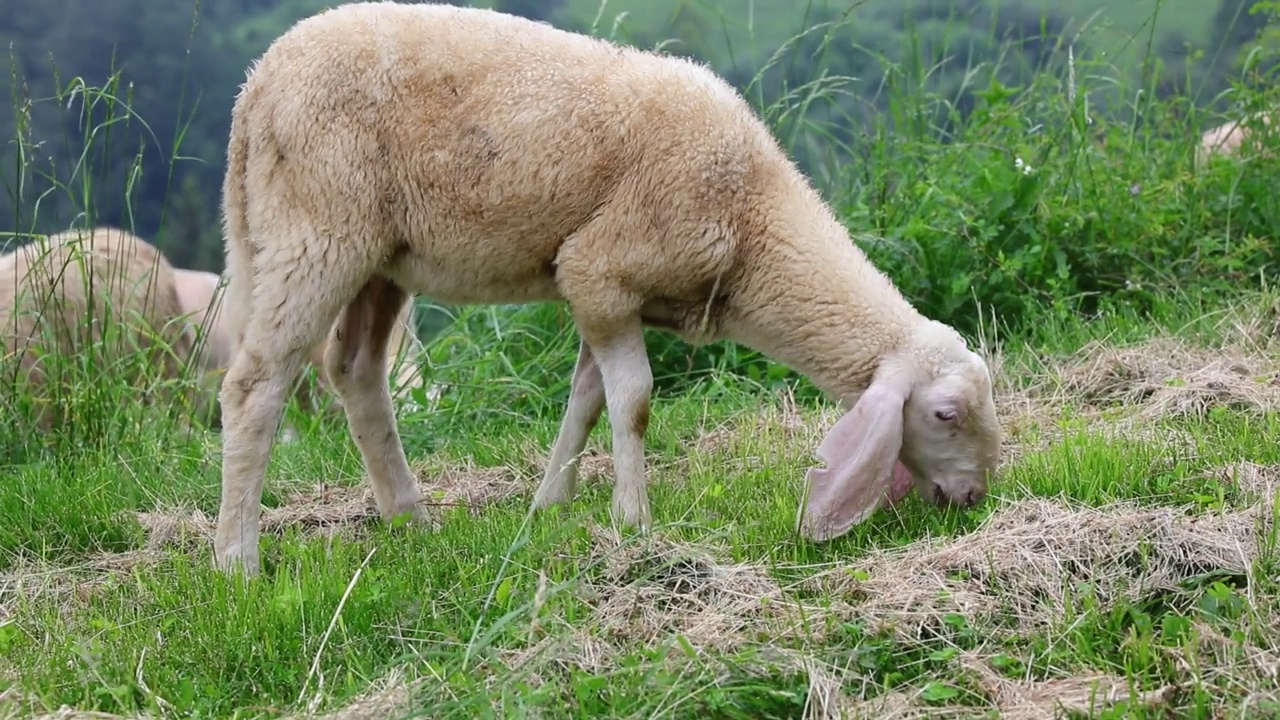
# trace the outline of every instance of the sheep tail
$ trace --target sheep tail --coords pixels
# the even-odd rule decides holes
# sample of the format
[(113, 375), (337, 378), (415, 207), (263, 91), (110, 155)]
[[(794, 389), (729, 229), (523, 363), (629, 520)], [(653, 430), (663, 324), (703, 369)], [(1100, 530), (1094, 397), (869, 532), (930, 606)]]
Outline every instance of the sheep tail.
[(238, 118), (233, 118), (229, 137), (227, 163), (223, 187), (223, 229), (225, 252), (225, 286), (221, 303), (214, 313), (221, 312), (228, 331), (230, 359), (234, 359), (243, 340), (243, 329), (250, 306), (254, 283), (253, 264), (254, 249), (249, 234), (246, 183), (247, 164), (249, 144), (244, 127)]

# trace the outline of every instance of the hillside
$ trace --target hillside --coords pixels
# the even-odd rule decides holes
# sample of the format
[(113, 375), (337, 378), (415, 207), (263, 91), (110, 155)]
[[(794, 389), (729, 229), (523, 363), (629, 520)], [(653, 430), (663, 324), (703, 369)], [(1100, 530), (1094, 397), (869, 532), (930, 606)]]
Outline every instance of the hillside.
[[(625, 41), (664, 40), (700, 28), (711, 32), (703, 41), (708, 60), (717, 65), (744, 52), (771, 52), (812, 23), (806, 20), (817, 15), (851, 13), (851, 28), (859, 27), (876, 15), (884, 14), (903, 5), (895, 0), (809, 0), (792, 3), (770, 2), (759, 0), (567, 0), (556, 16), (557, 21), (583, 28), (598, 26), (600, 34), (611, 35), (616, 23), (617, 38)], [(1156, 43), (1169, 38), (1184, 37), (1212, 54), (1216, 39), (1207, 36), (1217, 4), (1187, 0), (1135, 0), (1126, 3), (1113, 0), (1027, 0), (1020, 4), (1041, 11), (1056, 7), (1074, 29), (1085, 26), (1084, 38), (1098, 49), (1114, 57), (1132, 57), (1148, 43), (1154, 17)], [(1007, 2), (989, 3), (994, 6), (1014, 4)]]

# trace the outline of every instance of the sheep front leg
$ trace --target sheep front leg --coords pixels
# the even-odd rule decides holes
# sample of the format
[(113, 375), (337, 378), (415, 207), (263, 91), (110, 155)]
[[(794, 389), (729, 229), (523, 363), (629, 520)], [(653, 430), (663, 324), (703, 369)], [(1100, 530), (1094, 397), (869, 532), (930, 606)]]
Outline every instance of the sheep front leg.
[(591, 431), (596, 425), (605, 406), (605, 390), (600, 369), (587, 343), (581, 342), (572, 380), (570, 397), (562, 423), (541, 482), (535, 492), (534, 507), (541, 510), (552, 505), (568, 503), (574, 495), (579, 468), (579, 460)]
[(599, 366), (613, 435), (613, 459), (615, 478), (612, 507), (615, 522), (647, 530), (650, 525), (650, 508), (648, 499), (644, 451), (644, 436), (648, 426), (653, 379), (646, 352), (640, 318), (636, 316), (605, 330), (588, 325), (583, 328), (582, 336)]
[(406, 513), (415, 520), (424, 519), (425, 513), (419, 505), (420, 493), (415, 479), (408, 465), (398, 433), (389, 385), (388, 343), (398, 312), (408, 299), (407, 293), (385, 277), (377, 276), (369, 281), (340, 313), (324, 358), (326, 373), (336, 392), (347, 417), (349, 429), (360, 451), (371, 480), (377, 505), (384, 520), (389, 521)]

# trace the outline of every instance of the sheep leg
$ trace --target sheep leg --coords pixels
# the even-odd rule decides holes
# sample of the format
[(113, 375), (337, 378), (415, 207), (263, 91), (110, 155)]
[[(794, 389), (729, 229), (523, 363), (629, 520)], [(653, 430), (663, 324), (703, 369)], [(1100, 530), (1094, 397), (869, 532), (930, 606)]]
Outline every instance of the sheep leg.
[(426, 516), (418, 504), (420, 496), (416, 481), (408, 465), (397, 429), (389, 383), (388, 342), (399, 312), (408, 299), (408, 294), (384, 276), (375, 276), (366, 283), (353, 300), (340, 313), (324, 358), (326, 373), (345, 411), (350, 431), (361, 453), (370, 477), (380, 514), (387, 521), (407, 513), (417, 521)]
[[(277, 281), (290, 270), (264, 261), (242, 237), (248, 230), (240, 227), (229, 236), (227, 260), (229, 280), (223, 300), (223, 311), (239, 325), (228, 335), (230, 360), (218, 394), (222, 420), (222, 478), (221, 501), (214, 541), (214, 566), (227, 572), (238, 564), (247, 577), (259, 573), (259, 529), (262, 491), (268, 462), (285, 403), (311, 350), (321, 341), (343, 306), (354, 296), (367, 274), (355, 258), (319, 257), (317, 252), (297, 258), (297, 268), (347, 268), (348, 274), (326, 288), (317, 277), (300, 273), (292, 284)], [(304, 249), (325, 245), (308, 243), (310, 233), (303, 230), (282, 233), (282, 239)], [(272, 282), (262, 282), (258, 278), (278, 278)]]
[(649, 419), (653, 378), (647, 356), (640, 317), (636, 315), (620, 323), (600, 324), (585, 323), (580, 329), (582, 338), (589, 346), (601, 373), (608, 412), (612, 426), (615, 479), (612, 507), (615, 522), (647, 530), (650, 525), (650, 508), (647, 494), (644, 449), (644, 438)]
[(533, 506), (539, 510), (555, 504), (567, 504), (574, 494), (579, 470), (579, 459), (590, 433), (597, 423), (605, 405), (605, 390), (600, 369), (585, 340), (580, 342), (579, 352), (572, 381), (568, 405), (543, 478), (535, 493)]
[(250, 314), (244, 336), (224, 378), (220, 392), (222, 419), (222, 494), (215, 538), (215, 563), (220, 569), (228, 570), (238, 563), (247, 575), (256, 575), (259, 569), (259, 523), (265, 471), (288, 393), (300, 371), (309, 347), (308, 334), (320, 335), (326, 326), (307, 310), (295, 307), (286, 317), (295, 323), (290, 333), (281, 333), (281, 325), (260, 321), (261, 313)]

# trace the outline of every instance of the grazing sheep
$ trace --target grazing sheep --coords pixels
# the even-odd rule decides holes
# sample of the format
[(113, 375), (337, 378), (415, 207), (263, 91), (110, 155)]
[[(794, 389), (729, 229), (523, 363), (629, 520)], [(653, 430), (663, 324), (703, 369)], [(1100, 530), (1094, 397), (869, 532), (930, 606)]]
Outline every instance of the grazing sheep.
[[(221, 311), (222, 293), (218, 293), (220, 276), (209, 271), (175, 268), (176, 284), (184, 312), (189, 313), (190, 323), (201, 328), (203, 340), (195, 348), (196, 369), (206, 381), (205, 385), (211, 397), (216, 395), (220, 377), (230, 364), (230, 335), (225, 317)], [(396, 348), (396, 354), (389, 355), (396, 386), (394, 395), (405, 396), (418, 380), (419, 353), (422, 347), (414, 329), (416, 320), (409, 302), (402, 309), (392, 333), (391, 346)], [(295, 395), (303, 410), (341, 411), (340, 402), (324, 402), (310, 393), (308, 385), (299, 382)], [(310, 353), (310, 363), (318, 369), (321, 388), (326, 388), (323, 372), (323, 359), (327, 338)], [(216, 418), (210, 417), (209, 422), (217, 424)]]
[[(219, 276), (211, 272), (174, 268), (175, 280), (182, 310), (188, 317), (189, 326), (199, 328), (199, 337), (193, 349), (192, 359), (201, 397), (216, 400), (221, 374), (230, 363), (229, 346), (229, 335), (220, 310)], [(216, 427), (219, 422), (218, 402), (210, 401), (202, 406), (206, 412), (202, 419), (206, 424)]]
[[(1244, 121), (1231, 121), (1204, 132), (1197, 150), (1196, 159), (1197, 164), (1202, 164), (1207, 161), (1210, 156), (1221, 154), (1232, 155), (1236, 153), (1245, 139), (1251, 131)], [(1269, 115), (1260, 113), (1251, 116), (1246, 120), (1259, 122), (1269, 127), (1271, 119)]]
[(301, 21), (273, 43), (251, 70), (234, 104), (224, 191), (229, 316), (237, 321), (230, 366), (221, 389), (224, 429), (222, 498), (215, 541), (215, 564), (257, 573), (260, 493), (286, 389), (321, 336), (334, 327), (325, 360), (385, 519), (422, 510), (397, 430), (383, 360), (394, 316), (414, 292), (453, 304), (567, 303), (581, 338), (566, 414), (533, 503), (538, 507), (570, 501), (586, 437), (606, 406), (613, 423), (614, 517), (627, 525), (650, 526), (644, 451), (652, 378), (641, 328), (663, 328), (697, 344), (729, 338), (799, 370), (849, 408), (817, 449), (829, 468), (811, 470), (799, 525), (811, 539), (834, 538), (865, 518), (906, 474), (928, 500), (972, 505), (984, 497), (1001, 448), (988, 368), (953, 329), (923, 317), (865, 257), (831, 210), (736, 91), (704, 66), (555, 29), (549, 25), (483, 9), (383, 2), (343, 5)]
[[(47, 393), (50, 385), (62, 382), (52, 375), (55, 368), (42, 356), (53, 351), (66, 359), (93, 353), (96, 368), (119, 367), (131, 375), (124, 379), (138, 386), (147, 379), (141, 373), (159, 367), (159, 379), (177, 379), (192, 350), (193, 338), (185, 324), (171, 266), (152, 245), (128, 232), (106, 225), (87, 231), (70, 230), (23, 246), (0, 257), (0, 348), (5, 359), (5, 385), (37, 401), (36, 428), (45, 433), (64, 421), (62, 408), (55, 407)], [(121, 363), (127, 354), (137, 351), (145, 354), (146, 363)], [(16, 385), (10, 385), (9, 368), (17, 369)], [(104, 337), (106, 327), (118, 327), (117, 334)]]

